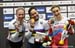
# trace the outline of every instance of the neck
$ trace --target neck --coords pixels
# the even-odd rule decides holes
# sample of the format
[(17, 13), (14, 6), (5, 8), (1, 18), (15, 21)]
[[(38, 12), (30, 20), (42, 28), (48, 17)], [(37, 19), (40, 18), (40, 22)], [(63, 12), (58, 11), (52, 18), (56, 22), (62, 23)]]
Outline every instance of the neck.
[(22, 25), (23, 20), (17, 19), (17, 20), (21, 26), (21, 23)]
[(57, 15), (59, 16), (55, 16), (55, 18), (58, 22), (59, 21), (63, 18), (62, 17), (61, 15)]
[(16, 19), (19, 21), (23, 21), (23, 19)]

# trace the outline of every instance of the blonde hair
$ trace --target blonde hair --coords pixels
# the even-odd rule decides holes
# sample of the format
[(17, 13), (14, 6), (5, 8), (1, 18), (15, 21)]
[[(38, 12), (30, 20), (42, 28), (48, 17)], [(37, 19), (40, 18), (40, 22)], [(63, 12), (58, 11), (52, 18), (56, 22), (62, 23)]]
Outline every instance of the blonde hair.
[(25, 9), (22, 7), (18, 7), (16, 11), (16, 15), (19, 10), (23, 10), (25, 14)]

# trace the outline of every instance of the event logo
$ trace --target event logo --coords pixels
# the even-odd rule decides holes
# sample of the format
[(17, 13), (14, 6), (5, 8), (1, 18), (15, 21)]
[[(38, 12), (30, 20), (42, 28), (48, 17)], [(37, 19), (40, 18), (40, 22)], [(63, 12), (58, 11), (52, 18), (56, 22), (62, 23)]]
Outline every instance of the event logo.
[(5, 15), (4, 16), (4, 21), (10, 21), (14, 19), (14, 18), (13, 14), (7, 14)]

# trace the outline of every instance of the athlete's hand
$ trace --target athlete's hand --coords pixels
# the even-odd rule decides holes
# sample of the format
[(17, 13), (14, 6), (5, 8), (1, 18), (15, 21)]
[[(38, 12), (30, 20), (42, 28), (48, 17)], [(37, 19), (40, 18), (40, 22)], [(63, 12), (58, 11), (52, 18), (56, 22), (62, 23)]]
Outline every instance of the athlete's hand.
[(67, 21), (70, 23), (68, 24), (74, 25), (75, 23), (75, 21), (71, 19)]
[(19, 32), (19, 29), (20, 25), (16, 24), (15, 27), (16, 31)]

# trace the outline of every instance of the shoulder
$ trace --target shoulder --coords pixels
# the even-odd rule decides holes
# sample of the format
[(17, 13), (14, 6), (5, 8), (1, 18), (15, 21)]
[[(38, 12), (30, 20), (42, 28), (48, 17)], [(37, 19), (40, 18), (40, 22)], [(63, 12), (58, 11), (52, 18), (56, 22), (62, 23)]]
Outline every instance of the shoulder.
[(15, 29), (14, 24), (16, 20), (13, 20), (9, 23), (8, 28), (9, 29), (14, 29), (14, 27)]
[(13, 19), (12, 22), (11, 20), (9, 24), (13, 24), (16, 20), (17, 19)]

